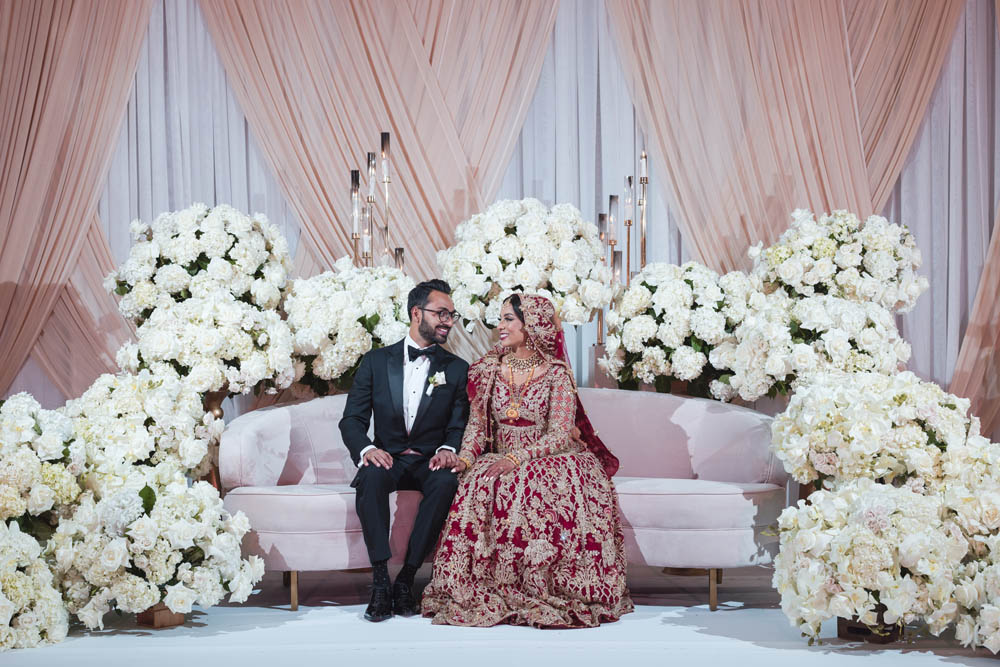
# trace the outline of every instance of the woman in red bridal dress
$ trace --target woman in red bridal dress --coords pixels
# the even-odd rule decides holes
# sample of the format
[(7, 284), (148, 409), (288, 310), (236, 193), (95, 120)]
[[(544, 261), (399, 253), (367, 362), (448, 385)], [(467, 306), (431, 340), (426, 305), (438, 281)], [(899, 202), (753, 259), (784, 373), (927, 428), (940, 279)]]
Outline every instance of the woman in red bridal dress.
[[(504, 303), (499, 326), (500, 343), (469, 369), (470, 416), (455, 469), (463, 474), (434, 562), (432, 580), (423, 593), (423, 615), (433, 617), (433, 623), (483, 627), (504, 623), (550, 628), (590, 627), (615, 620), (634, 609), (626, 585), (626, 562), (616, 493), (611, 478), (619, 463), (598, 438), (582, 408), (565, 351), (564, 336), (551, 302), (540, 296), (514, 294)], [(574, 426), (581, 431), (574, 439)]]

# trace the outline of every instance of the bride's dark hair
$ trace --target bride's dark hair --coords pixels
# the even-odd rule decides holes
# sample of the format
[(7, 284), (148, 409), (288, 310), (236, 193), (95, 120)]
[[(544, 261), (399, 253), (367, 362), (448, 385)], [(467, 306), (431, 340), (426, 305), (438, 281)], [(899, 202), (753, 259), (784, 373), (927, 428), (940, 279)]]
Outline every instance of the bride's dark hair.
[(524, 324), (524, 318), (521, 306), (521, 300), (520, 295), (515, 293), (509, 296), (505, 301), (505, 303), (509, 303), (518, 319)]

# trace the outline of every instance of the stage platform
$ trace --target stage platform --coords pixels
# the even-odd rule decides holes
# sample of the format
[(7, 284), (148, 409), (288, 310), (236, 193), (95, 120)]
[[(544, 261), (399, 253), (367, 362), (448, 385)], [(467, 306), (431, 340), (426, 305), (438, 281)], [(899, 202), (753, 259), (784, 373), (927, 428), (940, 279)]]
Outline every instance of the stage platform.
[[(715, 613), (708, 610), (706, 583), (700, 578), (666, 576), (651, 568), (634, 568), (629, 575), (637, 610), (618, 622), (594, 629), (545, 631), (505, 626), (483, 629), (432, 626), (427, 618), (393, 619), (376, 625), (362, 620), (370, 575), (363, 573), (304, 573), (300, 580), (301, 607), (292, 613), (280, 575), (270, 573), (247, 603), (194, 612), (185, 626), (155, 631), (136, 626), (132, 615), (106, 617), (106, 630), (92, 633), (75, 627), (65, 642), (51, 647), (0, 654), (2, 667), (37, 665), (179, 667), (432, 666), (505, 667), (601, 665), (605, 667), (710, 665), (718, 667), (850, 665), (1000, 665), (987, 650), (963, 650), (951, 636), (939, 638), (909, 632), (904, 641), (883, 647), (837, 641), (834, 621), (825, 624), (822, 645), (809, 646), (780, 612), (777, 595), (770, 587), (770, 569), (750, 568), (727, 571), (720, 592), (720, 607)], [(429, 579), (429, 567), (424, 567), (416, 580), (420, 587)]]

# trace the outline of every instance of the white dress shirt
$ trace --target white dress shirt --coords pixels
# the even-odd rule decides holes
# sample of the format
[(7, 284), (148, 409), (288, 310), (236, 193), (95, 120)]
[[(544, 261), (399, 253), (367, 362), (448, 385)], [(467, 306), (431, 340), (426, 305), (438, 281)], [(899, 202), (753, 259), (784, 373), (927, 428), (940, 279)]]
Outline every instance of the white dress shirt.
[[(408, 334), (405, 339), (403, 352), (404, 368), (403, 403), (403, 413), (407, 434), (411, 430), (418, 411), (422, 395), (427, 389), (427, 383), (431, 360), (427, 355), (420, 356), (411, 361), (409, 353), (407, 348), (426, 349), (416, 343)], [(362, 460), (366, 453), (376, 446), (370, 445), (362, 450), (360, 456)], [(454, 452), (454, 448), (447, 445), (441, 445), (435, 452), (445, 449)]]

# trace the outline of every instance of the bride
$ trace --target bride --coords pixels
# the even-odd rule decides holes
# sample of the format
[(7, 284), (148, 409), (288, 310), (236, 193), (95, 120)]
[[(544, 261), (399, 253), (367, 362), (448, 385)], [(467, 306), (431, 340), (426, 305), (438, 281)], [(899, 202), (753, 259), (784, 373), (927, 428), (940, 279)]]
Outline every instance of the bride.
[[(616, 492), (610, 478), (619, 463), (598, 438), (580, 404), (566, 355), (563, 333), (551, 302), (540, 296), (514, 294), (504, 303), (499, 326), (500, 344), (470, 368), (468, 385), (471, 411), (456, 470), (464, 474), (445, 525), (430, 582), (423, 595), (423, 614), (438, 624), (489, 626), (504, 623), (553, 628), (590, 627), (617, 619), (634, 608), (626, 586), (626, 565)], [(570, 437), (574, 426), (580, 428), (580, 440)]]

